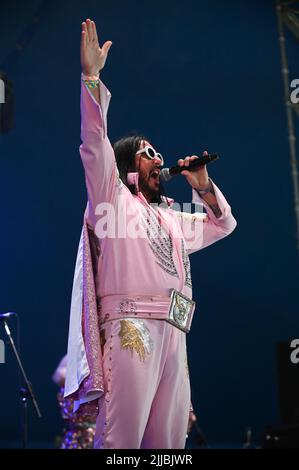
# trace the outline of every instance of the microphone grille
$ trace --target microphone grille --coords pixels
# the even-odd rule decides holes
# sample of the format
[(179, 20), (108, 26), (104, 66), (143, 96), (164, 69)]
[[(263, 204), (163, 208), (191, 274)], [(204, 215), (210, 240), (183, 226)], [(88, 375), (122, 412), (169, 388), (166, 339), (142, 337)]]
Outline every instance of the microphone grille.
[(170, 168), (163, 168), (160, 173), (160, 180), (164, 181), (168, 181), (173, 177), (170, 174), (169, 169)]

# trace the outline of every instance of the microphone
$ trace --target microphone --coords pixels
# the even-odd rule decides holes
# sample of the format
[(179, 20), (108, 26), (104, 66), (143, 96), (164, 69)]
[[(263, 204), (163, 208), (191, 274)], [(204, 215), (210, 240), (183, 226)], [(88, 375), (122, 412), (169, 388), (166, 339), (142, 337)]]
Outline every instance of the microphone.
[(204, 155), (200, 157), (199, 157), (195, 160), (190, 162), (188, 167), (176, 165), (176, 166), (169, 168), (163, 168), (160, 173), (160, 180), (166, 182), (172, 179), (172, 177), (177, 175), (181, 173), (182, 171), (186, 170), (190, 171), (194, 171), (200, 166), (201, 166), (218, 159), (219, 155), (216, 153), (212, 154)]
[(10, 316), (17, 315), (15, 312), (6, 312), (8, 313), (0, 314), (0, 320), (4, 320), (10, 317)]

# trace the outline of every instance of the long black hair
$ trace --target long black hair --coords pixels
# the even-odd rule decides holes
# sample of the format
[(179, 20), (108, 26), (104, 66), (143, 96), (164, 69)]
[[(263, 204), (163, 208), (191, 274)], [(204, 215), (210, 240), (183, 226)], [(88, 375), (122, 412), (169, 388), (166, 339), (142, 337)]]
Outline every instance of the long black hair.
[[(127, 173), (136, 171), (135, 164), (135, 156), (136, 152), (140, 149), (140, 145), (142, 141), (150, 142), (149, 139), (144, 136), (140, 135), (133, 135), (124, 137), (114, 143), (113, 147), (120, 178), (124, 184), (128, 187), (132, 194), (135, 194), (135, 185), (129, 185), (127, 181)], [(164, 195), (164, 189), (160, 182), (159, 188), (159, 192), (157, 195), (157, 200), (151, 202), (161, 203), (162, 201), (161, 196)]]

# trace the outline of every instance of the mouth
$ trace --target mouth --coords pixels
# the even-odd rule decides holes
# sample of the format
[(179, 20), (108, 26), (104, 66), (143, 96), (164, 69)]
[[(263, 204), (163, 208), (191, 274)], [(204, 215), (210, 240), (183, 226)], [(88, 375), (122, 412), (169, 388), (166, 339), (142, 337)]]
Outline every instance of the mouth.
[(150, 176), (150, 178), (152, 178), (158, 181), (160, 173), (161, 170), (156, 168), (155, 169), (151, 171)]

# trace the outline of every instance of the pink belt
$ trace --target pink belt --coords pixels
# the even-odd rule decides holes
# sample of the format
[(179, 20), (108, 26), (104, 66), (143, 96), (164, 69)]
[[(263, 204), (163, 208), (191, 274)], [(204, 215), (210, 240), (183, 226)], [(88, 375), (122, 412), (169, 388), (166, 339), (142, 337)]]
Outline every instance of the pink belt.
[(195, 302), (174, 289), (170, 289), (170, 297), (143, 295), (111, 295), (102, 297), (100, 301), (100, 325), (112, 320), (124, 318), (141, 318), (165, 320), (177, 327), (183, 331), (189, 332), (195, 307)]

